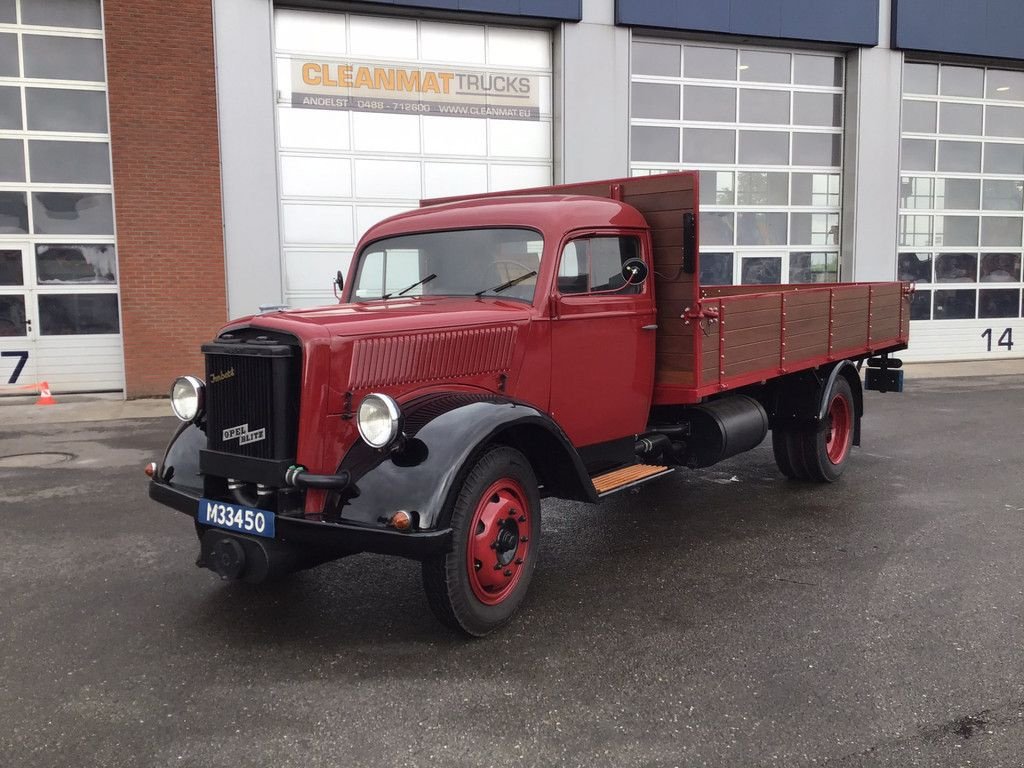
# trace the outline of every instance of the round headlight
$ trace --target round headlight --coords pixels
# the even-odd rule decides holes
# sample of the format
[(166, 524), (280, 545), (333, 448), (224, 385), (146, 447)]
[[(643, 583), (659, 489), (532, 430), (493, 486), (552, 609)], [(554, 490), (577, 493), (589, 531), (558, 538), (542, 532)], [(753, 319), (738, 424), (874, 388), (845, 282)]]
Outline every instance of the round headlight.
[(399, 435), (401, 413), (398, 405), (394, 399), (386, 395), (375, 393), (365, 396), (359, 406), (357, 417), (357, 426), (360, 434), (364, 441), (374, 448), (382, 448), (393, 442)]
[(170, 396), (171, 406), (175, 416), (184, 422), (190, 422), (196, 419), (202, 412), (204, 405), (204, 392), (205, 386), (202, 381), (192, 376), (184, 376), (176, 379), (172, 386)]

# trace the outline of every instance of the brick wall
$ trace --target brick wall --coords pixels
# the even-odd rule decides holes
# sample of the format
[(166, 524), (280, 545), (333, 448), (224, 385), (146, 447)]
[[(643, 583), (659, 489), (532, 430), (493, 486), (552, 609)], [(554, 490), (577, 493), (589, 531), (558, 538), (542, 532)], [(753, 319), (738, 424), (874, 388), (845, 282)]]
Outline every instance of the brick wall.
[(203, 374), (199, 344), (210, 339), (227, 315), (211, 0), (107, 0), (104, 4), (114, 190), (128, 397), (166, 394), (173, 377), (185, 373)]

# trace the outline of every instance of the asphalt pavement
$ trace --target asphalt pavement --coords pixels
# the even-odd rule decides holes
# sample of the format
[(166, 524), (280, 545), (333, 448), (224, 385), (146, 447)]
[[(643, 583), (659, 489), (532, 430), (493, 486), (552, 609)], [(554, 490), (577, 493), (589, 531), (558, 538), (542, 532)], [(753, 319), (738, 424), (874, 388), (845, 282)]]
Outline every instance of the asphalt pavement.
[(142, 465), (157, 456), (175, 424), (171, 418), (13, 424), (0, 415), (0, 764), (9, 768), (61, 766), (631, 766), (1024, 766), (1024, 469), (1021, 448), (1024, 376), (909, 380), (905, 395), (868, 393), (863, 442), (841, 482), (827, 487), (786, 481), (773, 467), (770, 444), (704, 472), (684, 471), (593, 505), (548, 501), (543, 506), (542, 557), (525, 608), (510, 626), (488, 639), (468, 642), (436, 624), (422, 596), (417, 563), (363, 554), (260, 588), (226, 584), (194, 566), (197, 547), (189, 518), (148, 501)]

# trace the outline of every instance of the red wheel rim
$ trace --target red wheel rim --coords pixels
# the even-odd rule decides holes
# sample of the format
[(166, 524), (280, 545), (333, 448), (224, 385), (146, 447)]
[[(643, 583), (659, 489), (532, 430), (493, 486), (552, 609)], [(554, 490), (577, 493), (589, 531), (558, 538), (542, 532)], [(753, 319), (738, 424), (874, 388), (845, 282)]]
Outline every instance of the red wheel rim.
[(852, 416), (848, 400), (841, 395), (837, 394), (831, 400), (828, 411), (829, 431), (826, 447), (827, 456), (832, 464), (837, 465), (843, 461), (848, 451), (852, 433)]
[(467, 540), (467, 566), (470, 586), (476, 598), (486, 605), (497, 605), (507, 598), (515, 589), (523, 573), (529, 552), (531, 533), (531, 520), (526, 493), (521, 485), (512, 478), (505, 477), (493, 482), (481, 496), (472, 519)]

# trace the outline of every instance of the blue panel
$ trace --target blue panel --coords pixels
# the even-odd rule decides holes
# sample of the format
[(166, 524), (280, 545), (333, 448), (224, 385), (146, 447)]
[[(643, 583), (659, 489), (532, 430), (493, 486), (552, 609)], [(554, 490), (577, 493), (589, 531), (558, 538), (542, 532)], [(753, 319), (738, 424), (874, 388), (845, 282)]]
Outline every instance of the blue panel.
[(509, 16), (518, 16), (555, 19), (569, 21), (580, 21), (582, 17), (582, 0), (365, 0), (372, 5), (399, 6), (497, 14)]
[(1019, 59), (1024, 59), (1024, 4), (1019, 0), (894, 0), (893, 47), (906, 49)]
[(625, 25), (783, 39), (838, 43), (850, 45), (873, 46), (878, 44), (879, 0), (616, 0), (616, 23)]

